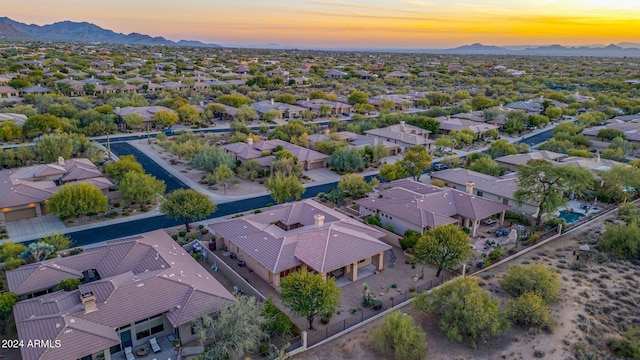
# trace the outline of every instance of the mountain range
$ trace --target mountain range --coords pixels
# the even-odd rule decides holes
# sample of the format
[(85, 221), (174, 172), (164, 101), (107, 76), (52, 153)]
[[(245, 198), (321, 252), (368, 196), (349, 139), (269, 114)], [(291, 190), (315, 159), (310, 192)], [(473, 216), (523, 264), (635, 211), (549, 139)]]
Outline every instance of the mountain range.
[(81, 22), (63, 21), (41, 26), (33, 24), (27, 24), (15, 21), (7, 17), (0, 17), (0, 39), (21, 40), (58, 41), (83, 42), (94, 42), (128, 44), (155, 45), (201, 46), (202, 47), (219, 47), (219, 45), (211, 44), (206, 44), (199, 41), (187, 40), (182, 40), (175, 42), (162, 37), (153, 37), (148, 35), (137, 33), (123, 34), (112, 31), (87, 22)]
[[(138, 33), (125, 34), (102, 28), (92, 23), (82, 22), (63, 21), (41, 26), (33, 24), (27, 24), (15, 21), (7, 17), (0, 17), (0, 39), (53, 41), (89, 42), (152, 45), (166, 45), (208, 47), (221, 47), (215, 44), (208, 44), (193, 40), (181, 40), (177, 42), (161, 37), (155, 37)], [(569, 56), (629, 57), (640, 57), (640, 43), (623, 42), (618, 44), (571, 47), (559, 45), (539, 46), (494, 46), (477, 43), (449, 49), (361, 49), (361, 50), (428, 53), (469, 55), (473, 54), (496, 55)], [(323, 50), (337, 50), (335, 49), (321, 49), (304, 46), (282, 46), (274, 44), (260, 46), (256, 45), (252, 46), (235, 45), (234, 47), (269, 48), (275, 49), (280, 48), (314, 49)]]

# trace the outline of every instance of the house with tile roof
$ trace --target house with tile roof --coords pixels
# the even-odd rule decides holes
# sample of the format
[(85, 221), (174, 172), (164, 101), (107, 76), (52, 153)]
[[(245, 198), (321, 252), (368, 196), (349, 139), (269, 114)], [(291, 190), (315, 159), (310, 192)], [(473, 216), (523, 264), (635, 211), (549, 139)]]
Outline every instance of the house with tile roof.
[[(371, 148), (376, 145), (382, 145), (388, 150), (388, 156), (394, 156), (400, 152), (400, 147), (396, 144), (391, 142), (385, 141), (378, 137), (374, 137), (366, 136), (347, 131), (344, 131), (335, 133), (344, 141), (348, 142), (348, 146), (363, 150), (367, 146)], [(325, 133), (309, 135), (307, 139), (310, 146), (315, 148), (319, 142), (330, 140), (328, 130), (327, 128)]]
[(282, 278), (300, 269), (306, 269), (320, 274), (324, 277), (341, 274), (354, 281), (359, 279), (359, 268), (372, 267), (382, 271), (384, 263), (384, 252), (391, 249), (390, 245), (380, 241), (384, 233), (310, 199), (300, 201), (278, 205), (263, 209), (260, 213), (209, 224), (216, 237), (216, 248), (223, 248), (245, 263), (249, 268), (277, 290)]
[(61, 158), (57, 163), (30, 166), (21, 168), (0, 170), (0, 226), (8, 222), (42, 216), (46, 213), (46, 204), (49, 198), (63, 185), (70, 182), (89, 182), (104, 192), (114, 185), (110, 180), (105, 177), (89, 159), (83, 158), (65, 160)]
[[(86, 249), (83, 253), (67, 257), (61, 257), (23, 266), (15, 270), (7, 271), (7, 281), (10, 290), (23, 298), (13, 308), (18, 335), (21, 340), (36, 339), (60, 340), (62, 347), (22, 347), (22, 360), (110, 359), (120, 357), (126, 347), (135, 347), (149, 342), (150, 338), (172, 335), (185, 343), (195, 340), (191, 327), (192, 321), (232, 305), (235, 301), (234, 296), (228, 291), (164, 231), (158, 230), (127, 238), (109, 241), (101, 246)], [(73, 278), (81, 281), (79, 289), (71, 291), (55, 291), (56, 286), (63, 280)]]
[(19, 96), (19, 90), (12, 88), (14, 87), (8, 86), (0, 86), (0, 99), (11, 99), (18, 98)]
[(360, 215), (364, 217), (378, 215), (384, 226), (391, 225), (395, 233), (402, 235), (407, 230), (412, 230), (421, 233), (429, 229), (448, 224), (457, 224), (471, 229), (471, 236), (475, 237), (481, 220), (500, 214), (500, 224), (503, 223), (505, 212), (510, 206), (473, 195), (473, 185), (469, 184), (466, 192), (447, 187), (441, 188), (408, 179), (403, 179), (379, 185), (370, 197), (357, 200)]
[(279, 112), (281, 119), (292, 119), (300, 117), (300, 112), (307, 110), (303, 107), (277, 102), (272, 99), (252, 103), (251, 106), (259, 115), (263, 115), (271, 110), (275, 110)]
[(338, 101), (331, 101), (323, 99), (314, 99), (310, 100), (309, 99), (305, 100), (299, 100), (294, 103), (301, 107), (306, 108), (311, 110), (315, 116), (321, 116), (320, 107), (324, 105), (329, 106), (331, 110), (328, 115), (340, 116), (345, 114), (348, 115), (353, 111), (353, 106), (347, 103), (343, 103)]
[[(296, 145), (277, 139), (267, 140), (255, 143), (253, 143), (253, 139), (248, 138), (246, 143), (240, 142), (223, 145), (223, 148), (234, 155), (234, 161), (244, 162), (250, 159), (257, 159), (267, 169), (275, 158), (271, 153), (276, 149), (281, 148), (290, 152), (298, 159), (298, 163), (302, 165), (304, 171), (307, 171), (326, 167), (330, 156), (301, 146)], [(269, 158), (271, 161), (265, 161), (265, 158)]]
[(124, 123), (124, 119), (127, 115), (131, 114), (135, 114), (139, 115), (143, 117), (145, 126), (149, 124), (153, 125), (153, 115), (158, 112), (163, 111), (167, 111), (176, 114), (178, 113), (174, 110), (163, 106), (152, 106), (134, 107), (128, 106), (126, 107), (116, 107), (113, 112), (118, 115), (121, 125), (125, 124)]
[(399, 122), (401, 123), (382, 128), (367, 130), (364, 133), (375, 138), (379, 138), (385, 141), (396, 144), (405, 152), (408, 148), (415, 146), (425, 146), (427, 150), (431, 150), (432, 147), (436, 142), (428, 138), (431, 132), (416, 126), (405, 124), (404, 120)]
[(515, 173), (511, 172), (499, 177), (493, 176), (470, 170), (459, 168), (444, 170), (430, 173), (431, 179), (438, 179), (443, 181), (445, 185), (454, 189), (464, 191), (470, 190), (475, 196), (479, 197), (509, 206), (510, 210), (523, 213), (527, 215), (533, 216), (537, 215), (538, 208), (536, 204), (528, 203), (518, 204), (515, 198), (514, 194), (517, 189), (517, 178)]

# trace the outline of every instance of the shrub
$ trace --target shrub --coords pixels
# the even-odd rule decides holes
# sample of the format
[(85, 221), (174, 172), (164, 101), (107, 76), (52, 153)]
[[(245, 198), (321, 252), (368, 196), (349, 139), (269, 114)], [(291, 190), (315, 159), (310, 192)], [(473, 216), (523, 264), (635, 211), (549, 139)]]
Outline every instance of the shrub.
[(504, 253), (500, 250), (502, 249), (494, 249), (488, 254), (487, 259), (488, 260), (492, 263), (494, 263), (496, 262), (504, 256)]
[(130, 211), (128, 210), (124, 210), (122, 213), (123, 216), (128, 216), (130, 215)]
[(201, 253), (200, 252), (196, 252), (190, 255), (197, 261), (200, 261), (201, 257)]
[(416, 231), (410, 229), (404, 232), (404, 236), (400, 241), (400, 246), (402, 250), (413, 249), (413, 247), (416, 243), (420, 237), (420, 233)]
[(198, 227), (198, 229), (203, 229), (204, 227), (204, 225), (203, 224), (199, 224)]
[(379, 215), (375, 214), (377, 215), (365, 217), (365, 221), (366, 223), (371, 225), (375, 225), (379, 227), (382, 227), (382, 224)]
[(62, 280), (57, 286), (57, 290), (72, 291), (78, 289), (78, 288), (80, 284), (80, 280), (73, 278), (67, 278), (69, 279)]
[(171, 235), (171, 236), (173, 240), (177, 240), (178, 238), (178, 234), (175, 234)]
[(256, 211), (255, 209), (253, 213), (255, 214), (258, 214), (262, 212), (260, 209), (256, 209)]
[(120, 207), (120, 203), (118, 202), (116, 202), (112, 205), (116, 208), (119, 208)]
[(294, 325), (288, 316), (279, 308), (274, 304), (272, 298), (268, 297), (265, 302), (264, 311), (264, 315), (268, 320), (266, 326), (266, 330), (271, 334), (286, 334), (291, 333), (294, 329)]
[(549, 307), (542, 298), (537, 294), (528, 292), (518, 298), (509, 302), (506, 312), (509, 320), (516, 324), (523, 325), (528, 325), (549, 331), (552, 330), (555, 325), (555, 321), (549, 316)]
[(380, 351), (386, 355), (398, 360), (417, 360), (422, 359), (426, 356), (425, 341), (426, 335), (420, 326), (415, 325), (412, 317), (398, 311), (394, 311), (384, 317), (384, 323), (375, 328), (373, 332), (376, 344)]
[(501, 282), (502, 287), (511, 295), (517, 297), (529, 292), (537, 294), (547, 303), (558, 301), (558, 298), (561, 286), (558, 274), (551, 268), (545, 265), (539, 264), (531, 264), (529, 265), (518, 265), (510, 267)]
[(322, 316), (320, 320), (322, 324), (326, 324), (325, 325), (329, 323), (331, 318), (331, 317), (326, 316)]
[(527, 226), (531, 225), (529, 220), (524, 214), (516, 212), (511, 211), (507, 211), (505, 214), (505, 219), (508, 220), (513, 223), (516, 223)]
[(70, 255), (75, 255), (83, 253), (84, 249), (82, 248), (76, 248), (70, 251)]
[(607, 224), (606, 229), (602, 236), (602, 238), (598, 244), (598, 249), (614, 254), (616, 257), (624, 259), (635, 259), (640, 258), (640, 226), (639, 221), (635, 220), (627, 225), (623, 224)]
[(463, 230), (466, 234), (470, 234), (471, 232), (471, 230), (467, 227), (462, 227), (462, 232)]
[(140, 210), (143, 212), (147, 212), (148, 211), (148, 207), (147, 206), (143, 204), (143, 205), (140, 206)]
[(623, 334), (621, 339), (612, 343), (610, 346), (613, 352), (617, 355), (621, 357), (633, 359), (640, 359), (640, 327), (631, 327)]
[(22, 259), (16, 258), (11, 258), (5, 261), (5, 269), (8, 270), (12, 270), (16, 269), (25, 263), (24, 262)]
[(185, 237), (186, 233), (186, 231), (181, 231), (177, 234), (181, 237)]
[(270, 348), (269, 345), (265, 344), (261, 344), (259, 348), (260, 355), (265, 356), (269, 355)]
[(118, 212), (114, 210), (109, 212), (105, 215), (108, 218), (114, 218), (118, 216)]
[(566, 228), (566, 223), (564, 219), (559, 218), (555, 218), (549, 220), (544, 223), (545, 228), (552, 229), (556, 228), (558, 226), (562, 226), (562, 231), (564, 232)]

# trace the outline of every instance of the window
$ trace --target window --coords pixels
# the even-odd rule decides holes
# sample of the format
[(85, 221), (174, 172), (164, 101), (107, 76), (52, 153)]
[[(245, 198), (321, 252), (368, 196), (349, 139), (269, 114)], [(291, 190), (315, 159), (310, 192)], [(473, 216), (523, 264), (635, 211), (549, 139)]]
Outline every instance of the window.
[(136, 339), (139, 340), (164, 331), (164, 319), (162, 314), (158, 314), (158, 315), (145, 319), (137, 321), (135, 324)]
[(477, 191), (477, 196), (482, 197), (483, 197), (483, 192), (479, 191)]
[(508, 205), (508, 199), (503, 199), (503, 204)]

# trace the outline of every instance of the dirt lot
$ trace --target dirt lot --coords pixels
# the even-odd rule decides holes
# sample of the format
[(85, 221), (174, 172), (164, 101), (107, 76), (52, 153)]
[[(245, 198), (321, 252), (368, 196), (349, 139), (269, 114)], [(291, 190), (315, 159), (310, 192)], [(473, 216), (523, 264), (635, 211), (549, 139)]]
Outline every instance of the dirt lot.
[[(477, 349), (473, 349), (466, 343), (461, 344), (448, 341), (438, 328), (438, 319), (433, 315), (417, 313), (410, 305), (400, 310), (411, 315), (423, 327), (427, 334), (428, 359), (531, 359), (535, 358), (556, 359), (616, 359), (608, 350), (608, 344), (630, 325), (640, 325), (640, 308), (636, 304), (640, 291), (640, 266), (624, 261), (612, 260), (606, 255), (593, 250), (582, 252), (578, 250), (580, 245), (590, 245), (592, 249), (604, 229), (605, 223), (619, 221), (614, 213), (518, 258), (512, 264), (540, 262), (557, 268), (564, 289), (561, 302), (552, 306), (552, 315), (559, 323), (553, 333), (537, 332), (514, 326), (504, 334), (485, 343), (480, 343)], [(383, 320), (377, 321), (329, 343), (296, 356), (295, 359), (339, 360), (344, 359), (381, 359), (370, 334), (372, 329)], [(505, 302), (509, 296), (499, 287), (499, 281), (508, 266), (504, 265), (482, 274), (480, 284)]]

